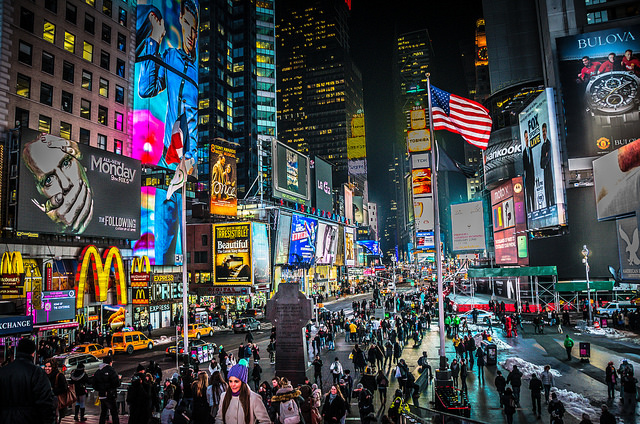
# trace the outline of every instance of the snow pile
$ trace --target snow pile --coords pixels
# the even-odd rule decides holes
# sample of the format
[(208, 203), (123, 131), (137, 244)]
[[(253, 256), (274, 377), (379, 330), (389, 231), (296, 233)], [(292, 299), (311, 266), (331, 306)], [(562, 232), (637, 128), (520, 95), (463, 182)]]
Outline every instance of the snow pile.
[(605, 336), (615, 338), (621, 338), (626, 336), (617, 330), (612, 328), (602, 328), (586, 327), (581, 331), (586, 334), (600, 336)]
[(591, 405), (588, 399), (579, 394), (563, 389), (562, 390), (555, 388), (550, 389), (552, 393), (556, 393), (558, 398), (563, 404), (567, 413), (568, 413), (581, 421), (582, 415), (584, 413), (588, 414), (592, 422), (598, 422), (600, 413), (595, 410)]
[[(511, 372), (516, 364), (519, 370), (523, 374), (523, 378), (528, 379), (532, 377), (530, 376), (534, 373), (539, 377), (544, 370), (543, 366), (536, 365), (518, 358), (514, 357), (510, 357), (505, 361), (501, 363), (502, 367)], [(552, 369), (550, 371), (553, 376), (557, 378), (561, 376), (562, 374), (556, 370)]]
[(499, 351), (504, 350), (508, 350), (513, 349), (513, 346), (512, 346), (500, 339), (491, 337), (493, 338), (492, 339), (491, 343), (494, 343)]

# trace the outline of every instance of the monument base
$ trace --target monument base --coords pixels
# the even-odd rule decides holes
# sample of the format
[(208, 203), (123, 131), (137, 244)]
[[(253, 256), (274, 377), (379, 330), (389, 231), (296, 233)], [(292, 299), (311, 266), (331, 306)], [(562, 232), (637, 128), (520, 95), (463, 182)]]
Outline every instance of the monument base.
[(451, 386), (454, 384), (453, 383), (450, 370), (446, 369), (448, 370), (436, 370), (435, 374), (436, 374), (435, 382), (435, 386), (438, 387), (442, 387)]

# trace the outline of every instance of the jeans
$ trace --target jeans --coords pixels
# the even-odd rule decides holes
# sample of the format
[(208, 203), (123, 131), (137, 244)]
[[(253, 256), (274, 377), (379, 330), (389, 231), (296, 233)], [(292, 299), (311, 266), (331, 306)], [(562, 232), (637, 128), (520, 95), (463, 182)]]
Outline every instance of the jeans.
[(545, 397), (545, 402), (549, 403), (549, 397), (550, 393), (551, 385), (543, 385), (544, 389)]
[(478, 379), (479, 383), (484, 384), (484, 366), (480, 365), (478, 365)]
[(335, 345), (333, 341), (334, 340), (330, 340), (328, 343), (328, 348), (329, 350), (333, 350), (335, 349)]
[[(537, 410), (537, 415), (540, 416), (541, 414), (541, 398), (539, 392), (537, 395), (533, 395), (533, 393), (531, 397), (532, 401), (532, 409), (535, 414)], [(536, 406), (537, 404), (537, 408), (536, 410)]]
[(615, 397), (615, 383), (611, 382), (607, 382), (608, 390), (608, 396), (611, 400), (612, 399)]
[(512, 386), (513, 394), (514, 398), (518, 405), (520, 402), (520, 391), (521, 387), (519, 386)]
[(100, 398), (100, 402), (101, 412), (99, 422), (99, 424), (105, 424), (107, 418), (107, 414), (111, 414), (111, 422), (114, 424), (119, 424), (119, 417), (116, 405), (116, 398)]

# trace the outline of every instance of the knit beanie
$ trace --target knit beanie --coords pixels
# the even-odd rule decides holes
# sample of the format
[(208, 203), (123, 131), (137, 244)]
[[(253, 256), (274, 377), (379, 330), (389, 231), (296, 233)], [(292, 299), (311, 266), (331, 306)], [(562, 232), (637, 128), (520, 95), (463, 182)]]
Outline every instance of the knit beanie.
[(248, 377), (248, 368), (240, 364), (235, 364), (237, 365), (232, 366), (228, 374), (228, 380), (232, 377), (234, 377), (245, 383), (247, 383)]

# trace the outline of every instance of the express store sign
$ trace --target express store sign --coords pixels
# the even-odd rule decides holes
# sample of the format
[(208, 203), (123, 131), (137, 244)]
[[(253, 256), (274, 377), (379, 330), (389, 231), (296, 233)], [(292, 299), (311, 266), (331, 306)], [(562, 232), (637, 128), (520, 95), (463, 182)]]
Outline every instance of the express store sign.
[(167, 274), (152, 274), (150, 286), (151, 292), (151, 301), (155, 302), (178, 299), (182, 299), (182, 274), (178, 273), (171, 273)]

